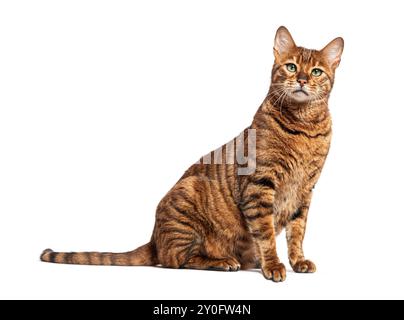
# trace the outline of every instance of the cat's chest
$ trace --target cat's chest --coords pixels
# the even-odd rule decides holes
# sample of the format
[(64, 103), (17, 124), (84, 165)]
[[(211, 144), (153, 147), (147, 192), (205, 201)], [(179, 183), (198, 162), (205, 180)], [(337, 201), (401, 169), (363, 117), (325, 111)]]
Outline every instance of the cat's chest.
[(290, 170), (285, 170), (280, 174), (281, 178), (278, 182), (275, 197), (274, 205), (275, 213), (283, 215), (287, 217), (295, 213), (300, 207), (304, 198), (307, 194), (314, 186), (318, 179), (325, 161), (326, 155), (328, 149), (321, 150), (321, 152), (325, 153), (320, 156), (316, 156), (318, 149), (314, 149), (306, 153), (306, 156), (299, 159), (295, 166), (287, 168)]
[(274, 207), (275, 213), (278, 214), (290, 215), (297, 211), (298, 208), (300, 207), (303, 196), (303, 192), (307, 177), (307, 173), (304, 167), (296, 169), (288, 175), (288, 177), (278, 185), (275, 196)]

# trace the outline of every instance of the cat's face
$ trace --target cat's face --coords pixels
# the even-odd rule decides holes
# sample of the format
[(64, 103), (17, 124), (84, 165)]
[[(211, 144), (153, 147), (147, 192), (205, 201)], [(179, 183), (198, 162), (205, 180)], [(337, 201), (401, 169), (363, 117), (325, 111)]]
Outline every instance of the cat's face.
[(276, 33), (274, 50), (275, 60), (272, 77), (271, 94), (276, 102), (290, 101), (298, 104), (307, 103), (320, 100), (327, 99), (333, 84), (335, 71), (339, 64), (343, 50), (344, 42), (342, 38), (337, 38), (329, 43), (325, 48), (319, 51), (315, 50), (311, 50), (296, 46), (294, 41), (288, 30), (284, 27), (280, 27)]

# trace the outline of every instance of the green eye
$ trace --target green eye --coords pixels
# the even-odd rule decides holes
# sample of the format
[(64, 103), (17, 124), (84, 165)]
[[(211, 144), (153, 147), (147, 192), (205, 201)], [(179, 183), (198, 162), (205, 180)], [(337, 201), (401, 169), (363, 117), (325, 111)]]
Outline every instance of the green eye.
[(297, 66), (294, 64), (290, 63), (286, 65), (288, 71), (294, 73), (297, 71)]
[(312, 70), (312, 75), (316, 77), (318, 77), (322, 75), (323, 71), (320, 69), (316, 68)]

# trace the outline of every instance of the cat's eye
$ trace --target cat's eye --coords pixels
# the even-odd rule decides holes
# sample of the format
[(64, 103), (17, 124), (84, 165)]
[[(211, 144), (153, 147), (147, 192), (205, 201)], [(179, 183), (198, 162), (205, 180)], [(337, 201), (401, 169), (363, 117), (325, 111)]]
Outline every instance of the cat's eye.
[(312, 70), (312, 74), (314, 77), (318, 77), (322, 75), (323, 71), (320, 69), (316, 68)]
[(294, 64), (290, 63), (286, 65), (287, 70), (290, 72), (295, 73), (297, 70), (297, 66)]

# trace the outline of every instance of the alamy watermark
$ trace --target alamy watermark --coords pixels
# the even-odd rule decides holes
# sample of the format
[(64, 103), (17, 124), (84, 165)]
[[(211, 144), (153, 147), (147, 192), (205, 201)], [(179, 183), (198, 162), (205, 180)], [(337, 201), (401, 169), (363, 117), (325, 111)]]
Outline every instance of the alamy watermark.
[[(204, 156), (197, 164), (212, 165), (210, 164), (219, 165), (226, 164), (231, 165), (238, 164), (238, 175), (250, 175), (256, 172), (256, 129), (248, 129), (246, 136), (244, 131), (238, 136), (223, 146)], [(245, 142), (247, 142), (247, 147), (246, 149)]]

